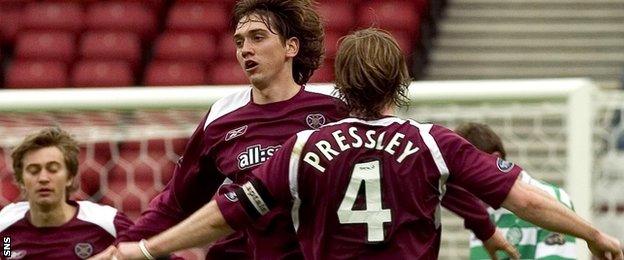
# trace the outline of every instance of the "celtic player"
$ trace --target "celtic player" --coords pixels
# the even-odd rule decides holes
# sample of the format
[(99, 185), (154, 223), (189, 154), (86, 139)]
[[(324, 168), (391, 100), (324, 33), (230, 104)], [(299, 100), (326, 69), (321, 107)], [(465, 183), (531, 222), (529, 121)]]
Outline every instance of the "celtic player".
[[(521, 259), (542, 259), (546, 260), (571, 259), (576, 259), (576, 249), (575, 238), (571, 236), (545, 230), (519, 218), (511, 212), (503, 208), (496, 210), (489, 208), (490, 217), (495, 222), (496, 226), (505, 232), (505, 236), (508, 241), (516, 246), (521, 255)], [(486, 124), (472, 123), (466, 123), (461, 125), (455, 130), (457, 134), (465, 138), (479, 149), (483, 151), (499, 157), (498, 163), (499, 168), (509, 168), (514, 165), (505, 161), (506, 154), (501, 139)], [(569, 208), (573, 209), (572, 203), (567, 193), (562, 189), (558, 187), (532, 178), (527, 174), (521, 174), (521, 180), (532, 185), (549, 194), (565, 205)], [(489, 259), (489, 256), (482, 244), (479, 240), (472, 236), (470, 243), (470, 259)], [(499, 251), (498, 258), (506, 259), (503, 253)]]

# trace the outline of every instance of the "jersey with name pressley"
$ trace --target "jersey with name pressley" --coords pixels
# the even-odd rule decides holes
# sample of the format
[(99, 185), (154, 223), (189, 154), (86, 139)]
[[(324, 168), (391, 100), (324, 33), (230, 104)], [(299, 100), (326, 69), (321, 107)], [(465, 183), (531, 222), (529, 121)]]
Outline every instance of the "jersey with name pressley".
[(304, 256), (308, 259), (436, 259), (439, 248), (439, 208), (446, 183), (455, 184), (464, 188), (494, 207), (499, 207), (521, 171), (520, 167), (503, 163), (495, 157), (481, 152), (462, 138), (444, 127), (391, 117), (368, 121), (356, 119), (346, 119), (315, 131), (305, 131), (290, 139), (272, 159), (254, 171), (255, 178), (233, 194), (218, 197), (217, 202), (228, 224), (236, 228), (246, 228), (254, 218), (276, 209), (284, 208), (291, 211)]

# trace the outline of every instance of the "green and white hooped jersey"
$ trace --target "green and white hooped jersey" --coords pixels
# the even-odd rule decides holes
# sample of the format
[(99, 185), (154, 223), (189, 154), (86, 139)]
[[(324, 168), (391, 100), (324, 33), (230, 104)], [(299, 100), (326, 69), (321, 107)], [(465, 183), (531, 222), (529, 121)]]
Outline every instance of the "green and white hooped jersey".
[[(519, 251), (522, 259), (559, 260), (576, 259), (576, 245), (575, 238), (571, 236), (545, 230), (519, 218), (509, 211), (503, 208), (496, 210), (488, 208), (491, 218), (499, 229), (503, 231), (507, 240), (515, 246)], [(562, 203), (574, 211), (572, 203), (567, 193), (562, 189), (556, 186), (542, 182), (531, 177), (524, 172), (521, 177), (522, 181), (537, 187), (555, 197)], [(474, 260), (479, 259), (490, 259), (480, 240), (476, 238), (473, 233), (470, 239), (470, 259)], [(508, 256), (502, 252), (497, 252), (499, 259), (508, 259)]]

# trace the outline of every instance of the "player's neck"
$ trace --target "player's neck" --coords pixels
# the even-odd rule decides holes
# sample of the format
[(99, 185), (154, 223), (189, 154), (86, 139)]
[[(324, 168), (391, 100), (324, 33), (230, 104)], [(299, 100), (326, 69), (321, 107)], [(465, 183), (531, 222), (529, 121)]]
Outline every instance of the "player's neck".
[(252, 99), (255, 104), (267, 104), (287, 100), (295, 96), (300, 90), (301, 86), (296, 83), (292, 77), (291, 74), (287, 74), (289, 75), (282, 78), (273, 80), (264, 85), (254, 85), (252, 88)]
[[(391, 106), (387, 106), (381, 113), (382, 118), (383, 117), (390, 116), (395, 116), (395, 109), (396, 109), (393, 105), (389, 105)], [(350, 117), (360, 118), (364, 118), (366, 117), (362, 114), (351, 112), (350, 115)]]
[(31, 204), (30, 217), (29, 219), (32, 225), (36, 227), (55, 227), (60, 226), (68, 222), (72, 219), (76, 212), (77, 208), (73, 206), (68, 204), (67, 202), (63, 202), (61, 205), (54, 207), (42, 207), (35, 205)]

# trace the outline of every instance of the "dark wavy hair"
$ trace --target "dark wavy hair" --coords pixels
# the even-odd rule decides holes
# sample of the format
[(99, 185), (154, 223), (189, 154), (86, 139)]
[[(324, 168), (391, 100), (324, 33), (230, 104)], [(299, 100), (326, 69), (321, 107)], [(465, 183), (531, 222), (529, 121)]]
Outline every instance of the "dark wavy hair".
[(399, 107), (407, 104), (406, 91), (411, 81), (405, 59), (395, 39), (386, 31), (373, 28), (368, 28), (351, 33), (341, 39), (335, 62), (335, 84), (341, 98), (347, 103), (347, 107), (352, 114), (367, 119), (373, 119), (381, 117), (383, 110), (389, 105), (393, 104)]
[(314, 2), (309, 0), (241, 0), (235, 4), (233, 18), (231, 22), (234, 31), (241, 19), (253, 14), (259, 15), (269, 30), (279, 35), (284, 43), (286, 39), (294, 37), (298, 39), (300, 44), (298, 53), (293, 60), (293, 77), (295, 82), (301, 85), (306, 84), (316, 69), (322, 64), (324, 57), (324, 31), (323, 24), (317, 12), (314, 8)]

